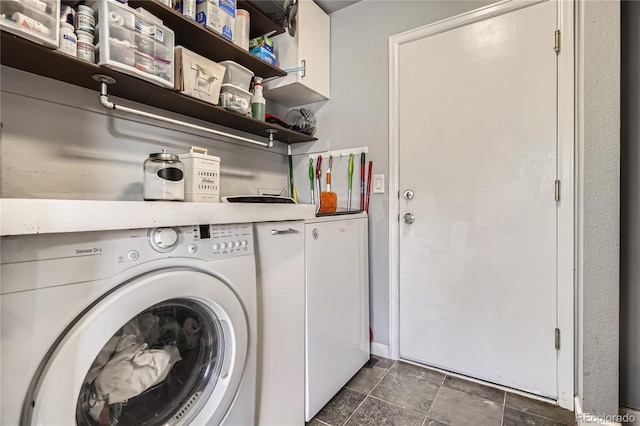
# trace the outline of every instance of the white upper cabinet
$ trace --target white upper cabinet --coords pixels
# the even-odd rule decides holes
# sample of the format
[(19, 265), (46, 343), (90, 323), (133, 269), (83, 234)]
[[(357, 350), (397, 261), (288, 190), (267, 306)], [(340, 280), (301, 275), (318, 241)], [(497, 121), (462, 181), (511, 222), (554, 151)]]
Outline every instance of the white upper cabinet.
[(289, 72), (287, 76), (281, 77), (264, 83), (264, 95), (266, 99), (285, 106), (290, 107), (328, 99), (330, 94), (330, 18), (313, 0), (298, 0), (297, 29), (295, 37), (291, 37), (288, 32), (273, 37), (274, 45), (274, 53), (276, 54), (278, 67), (284, 70), (305, 66), (304, 71)]

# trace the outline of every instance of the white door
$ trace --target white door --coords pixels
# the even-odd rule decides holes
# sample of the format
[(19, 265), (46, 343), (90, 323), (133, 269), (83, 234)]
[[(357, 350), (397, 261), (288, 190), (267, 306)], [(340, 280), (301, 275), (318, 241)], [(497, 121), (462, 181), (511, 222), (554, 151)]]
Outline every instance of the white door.
[[(445, 31), (399, 46), (399, 213), (400, 357), (555, 399), (557, 395), (557, 356), (554, 344), (556, 321), (556, 204), (554, 196), (557, 158), (556, 115), (556, 54), (553, 50), (557, 3), (548, 1)], [(405, 213), (415, 216), (414, 224), (402, 223)], [(403, 197), (404, 191), (411, 189), (416, 194), (411, 200)]]

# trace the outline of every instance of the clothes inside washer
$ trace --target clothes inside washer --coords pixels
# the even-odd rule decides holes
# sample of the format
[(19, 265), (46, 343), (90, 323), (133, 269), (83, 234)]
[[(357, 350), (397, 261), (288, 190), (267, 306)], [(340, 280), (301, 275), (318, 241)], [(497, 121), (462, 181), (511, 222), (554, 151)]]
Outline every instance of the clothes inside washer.
[[(167, 345), (160, 349), (148, 349), (148, 343), (139, 343), (149, 340), (158, 335), (158, 327), (159, 317), (147, 314), (135, 318), (123, 327), (121, 336), (113, 336), (97, 357), (85, 381), (88, 385), (92, 383), (96, 393), (91, 400), (89, 413), (92, 418), (101, 423), (105, 421), (105, 404), (121, 403), (140, 394), (161, 381), (165, 379), (173, 365), (181, 359), (178, 349), (174, 346)], [(105, 364), (99, 365), (105, 359), (109, 359)]]
[(218, 340), (221, 329), (218, 319), (197, 303), (183, 299), (173, 299), (150, 308), (129, 321), (110, 339), (97, 356), (85, 379), (76, 410), (76, 424), (81, 425), (99, 426), (114, 425), (162, 425), (177, 412), (182, 411), (189, 400), (192, 406), (208, 383), (215, 383), (221, 367), (221, 347)]

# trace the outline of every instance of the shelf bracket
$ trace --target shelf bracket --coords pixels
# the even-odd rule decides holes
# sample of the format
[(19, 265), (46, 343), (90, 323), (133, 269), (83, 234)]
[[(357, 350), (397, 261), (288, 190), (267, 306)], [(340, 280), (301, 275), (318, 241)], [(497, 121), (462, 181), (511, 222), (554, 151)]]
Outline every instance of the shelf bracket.
[(268, 141), (265, 142), (244, 137), (193, 124), (186, 122), (128, 107), (116, 104), (110, 101), (108, 97), (107, 88), (109, 84), (113, 84), (117, 81), (110, 76), (99, 74), (95, 74), (91, 77), (100, 83), (100, 92), (99, 101), (102, 106), (107, 109), (120, 111), (177, 125), (225, 137), (250, 143), (269, 148), (273, 147), (274, 143), (274, 139), (273, 135), (278, 131), (272, 128), (265, 130), (268, 134)]
[(302, 72), (301, 77), (305, 77), (306, 75), (306, 61), (304, 60), (302, 60), (302, 66), (292, 68), (288, 68), (283, 70), (284, 71), (288, 74), (298, 72)]

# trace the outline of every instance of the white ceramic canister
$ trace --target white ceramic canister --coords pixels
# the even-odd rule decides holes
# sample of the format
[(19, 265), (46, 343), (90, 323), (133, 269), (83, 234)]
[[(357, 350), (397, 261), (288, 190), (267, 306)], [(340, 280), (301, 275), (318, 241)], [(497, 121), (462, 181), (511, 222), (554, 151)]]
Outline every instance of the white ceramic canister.
[(79, 5), (78, 8), (75, 19), (76, 20), (75, 25), (76, 30), (80, 31), (84, 31), (93, 35), (95, 31), (95, 25), (96, 23), (93, 11), (91, 7), (84, 5)]
[(88, 62), (95, 63), (95, 47), (93, 44), (93, 35), (87, 32), (80, 30), (76, 30), (77, 38), (77, 58), (84, 60)]
[(145, 200), (155, 200), (184, 201), (184, 165), (180, 160), (178, 155), (172, 154), (163, 149), (161, 153), (156, 153), (150, 154), (148, 159), (144, 163), (144, 171), (143, 196)]
[(60, 22), (60, 34), (59, 47), (57, 50), (66, 54), (76, 57), (77, 55), (77, 38), (74, 32), (74, 26), (66, 22)]

